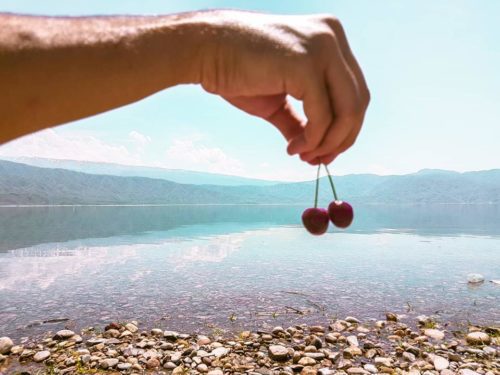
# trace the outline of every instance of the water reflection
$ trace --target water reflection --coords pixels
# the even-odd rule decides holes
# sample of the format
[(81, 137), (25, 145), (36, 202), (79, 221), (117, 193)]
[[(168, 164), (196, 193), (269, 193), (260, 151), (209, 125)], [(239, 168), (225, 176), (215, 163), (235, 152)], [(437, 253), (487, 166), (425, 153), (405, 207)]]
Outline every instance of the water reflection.
[[(491, 323), (499, 321), (500, 287), (489, 281), (476, 288), (468, 288), (465, 275), (472, 272), (482, 273), (488, 280), (500, 278), (500, 240), (497, 225), (500, 213), (496, 207), (441, 207), (434, 213), (426, 208), (358, 207), (355, 225), (346, 232), (333, 232), (321, 237), (310, 236), (299, 224), (301, 207), (261, 206), (189, 207), (104, 207), (0, 209), (0, 334), (15, 337), (60, 328), (66, 324), (78, 327), (104, 324), (112, 320), (137, 320), (148, 326), (207, 333), (211, 326), (234, 330), (300, 323), (323, 323), (333, 316), (355, 315), (361, 318), (380, 318), (386, 310), (411, 314), (437, 314), (440, 319)], [(48, 328), (40, 322), (63, 318), (69, 321)], [(228, 321), (230, 315), (238, 317), (236, 322)]]

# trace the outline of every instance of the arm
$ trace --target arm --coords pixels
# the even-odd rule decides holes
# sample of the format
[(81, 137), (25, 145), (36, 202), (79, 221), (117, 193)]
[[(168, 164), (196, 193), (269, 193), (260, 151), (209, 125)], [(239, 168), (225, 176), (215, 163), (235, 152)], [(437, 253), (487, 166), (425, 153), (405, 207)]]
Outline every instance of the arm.
[[(265, 119), (277, 127), (289, 142), (288, 151), (292, 154), (300, 154), (303, 160), (315, 163), (321, 160), (327, 163), (353, 143), (360, 129), (369, 98), (368, 91), (361, 72), (348, 46), (339, 22), (328, 16), (276, 16), (234, 11), (210, 11), (157, 17), (91, 17), (71, 18), (0, 15), (0, 80), (2, 87), (0, 94), (0, 143), (28, 133), (102, 112), (134, 102), (163, 89), (179, 84), (200, 83), (207, 92), (219, 95), (242, 110)], [(287, 94), (303, 101), (307, 119), (301, 119), (289, 105)]]

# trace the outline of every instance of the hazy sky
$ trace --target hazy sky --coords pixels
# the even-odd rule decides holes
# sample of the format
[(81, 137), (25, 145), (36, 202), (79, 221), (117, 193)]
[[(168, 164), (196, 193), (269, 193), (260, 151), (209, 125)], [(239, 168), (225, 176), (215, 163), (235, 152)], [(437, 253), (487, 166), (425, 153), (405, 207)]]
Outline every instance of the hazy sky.
[[(54, 15), (129, 14), (154, 14), (213, 8), (240, 8), (276, 13), (307, 13), (326, 12), (336, 14), (343, 23), (352, 47), (366, 75), (372, 94), (372, 100), (363, 130), (355, 146), (331, 165), (336, 174), (371, 172), (380, 174), (409, 173), (424, 168), (441, 168), (461, 171), (500, 168), (500, 29), (498, 25), (500, 1), (382, 1), (246, 1), (94, 0), (76, 1), (2, 0), (0, 4), (1, 11)], [(18, 140), (0, 147), (0, 155), (23, 155), (161, 166), (285, 180), (313, 179), (316, 169), (286, 155), (284, 141), (275, 129), (261, 120), (238, 111), (217, 97), (209, 95), (197, 86), (183, 86), (170, 89), (131, 105)]]

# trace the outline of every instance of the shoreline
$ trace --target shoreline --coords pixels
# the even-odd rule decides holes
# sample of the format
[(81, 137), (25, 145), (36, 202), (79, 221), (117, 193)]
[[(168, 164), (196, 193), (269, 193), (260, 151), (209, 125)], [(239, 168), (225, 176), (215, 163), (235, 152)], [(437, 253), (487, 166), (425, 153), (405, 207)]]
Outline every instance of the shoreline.
[(211, 375), (234, 374), (292, 374), (315, 375), (340, 374), (367, 375), (376, 373), (442, 375), (500, 375), (500, 326), (483, 327), (470, 325), (459, 331), (448, 322), (437, 322), (426, 316), (414, 318), (387, 313), (385, 320), (362, 322), (354, 317), (331, 321), (329, 325), (301, 325), (286, 327), (278, 326), (263, 330), (231, 332), (226, 334), (211, 331), (211, 335), (182, 333), (155, 328), (143, 331), (137, 322), (112, 322), (103, 329), (89, 327), (78, 332), (65, 329), (54, 332), (48, 331), (42, 336), (14, 342), (6, 337), (0, 339), (0, 374), (168, 374), (207, 374)]

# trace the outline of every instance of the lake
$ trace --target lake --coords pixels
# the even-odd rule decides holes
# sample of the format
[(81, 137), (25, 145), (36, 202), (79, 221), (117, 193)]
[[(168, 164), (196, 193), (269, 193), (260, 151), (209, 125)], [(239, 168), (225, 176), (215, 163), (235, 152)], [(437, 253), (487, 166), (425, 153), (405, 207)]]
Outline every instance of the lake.
[[(303, 206), (175, 206), (139, 207), (0, 207), (0, 334), (18, 338), (67, 327), (78, 329), (89, 326), (101, 326), (112, 321), (137, 320), (145, 327), (209, 333), (213, 330), (267, 329), (271, 326), (305, 323), (324, 323), (336, 317), (355, 316), (360, 319), (381, 319), (387, 311), (410, 315), (427, 314), (445, 322), (491, 324), (500, 323), (500, 286), (489, 281), (500, 278), (500, 206), (425, 206), (357, 206), (354, 224), (345, 231), (330, 228), (329, 234), (319, 237), (310, 236), (301, 226), (300, 217)], [(486, 281), (477, 287), (466, 284), (468, 273), (481, 273)]]

